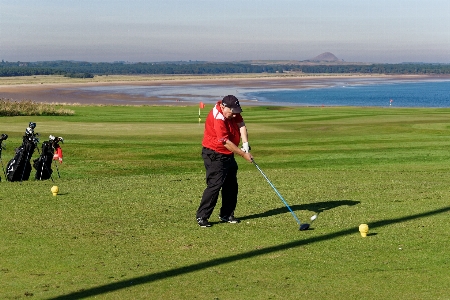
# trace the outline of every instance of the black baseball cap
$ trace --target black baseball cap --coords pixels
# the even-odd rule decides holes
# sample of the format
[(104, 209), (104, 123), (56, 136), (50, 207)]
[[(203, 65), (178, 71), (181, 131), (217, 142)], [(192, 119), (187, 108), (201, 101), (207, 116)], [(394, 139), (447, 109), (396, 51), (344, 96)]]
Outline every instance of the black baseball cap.
[(240, 107), (239, 101), (236, 97), (232, 95), (228, 95), (223, 98), (222, 103), (224, 106), (230, 108), (232, 111), (232, 113), (236, 113), (237, 114), (242, 112), (241, 105)]

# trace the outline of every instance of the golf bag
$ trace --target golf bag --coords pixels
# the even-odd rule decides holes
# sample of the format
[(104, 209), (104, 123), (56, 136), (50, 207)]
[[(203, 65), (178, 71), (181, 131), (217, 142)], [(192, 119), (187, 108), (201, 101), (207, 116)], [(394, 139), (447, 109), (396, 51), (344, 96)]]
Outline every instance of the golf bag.
[[(1, 156), (2, 152), (3, 149), (7, 149), (6, 148), (3, 144), (3, 141), (7, 139), (8, 137), (8, 135), (4, 134), (3, 133), (0, 137), (0, 161), (2, 165), (3, 174), (5, 175), (5, 179), (6, 177), (6, 173)], [(0, 180), (1, 182), (1, 178), (0, 176)]]
[(31, 172), (31, 165), (30, 161), (36, 147), (39, 142), (38, 133), (34, 133), (35, 123), (30, 123), (29, 127), (26, 129), (22, 144), (16, 151), (14, 158), (9, 161), (7, 165), (6, 177), (8, 181), (19, 181), (28, 180)]
[(62, 163), (62, 151), (59, 142), (63, 142), (63, 137), (57, 137), (50, 135), (49, 140), (42, 143), (42, 151), (39, 157), (33, 161), (33, 166), (36, 170), (35, 179), (38, 180), (46, 180), (52, 177), (53, 170), (52, 169), (52, 159), (59, 159), (60, 163)]

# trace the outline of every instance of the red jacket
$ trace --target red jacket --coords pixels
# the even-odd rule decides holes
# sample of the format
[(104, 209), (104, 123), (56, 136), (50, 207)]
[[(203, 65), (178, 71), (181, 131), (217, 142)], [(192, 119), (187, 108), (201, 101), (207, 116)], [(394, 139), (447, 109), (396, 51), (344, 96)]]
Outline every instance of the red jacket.
[(233, 154), (223, 144), (228, 140), (232, 141), (237, 147), (240, 142), (240, 135), (239, 124), (244, 121), (241, 114), (236, 114), (235, 118), (230, 119), (226, 119), (223, 115), (220, 105), (222, 101), (218, 101), (215, 106), (209, 113), (206, 119), (205, 124), (204, 137), (202, 143), (203, 146), (210, 149), (223, 154)]

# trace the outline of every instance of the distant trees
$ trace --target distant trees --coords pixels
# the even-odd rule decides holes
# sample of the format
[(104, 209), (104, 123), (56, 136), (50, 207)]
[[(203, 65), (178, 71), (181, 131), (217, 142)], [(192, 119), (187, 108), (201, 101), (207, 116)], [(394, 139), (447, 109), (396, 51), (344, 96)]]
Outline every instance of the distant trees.
[(377, 74), (450, 74), (450, 65), (446, 64), (373, 64), (371, 65), (326, 65), (304, 66), (299, 66), (299, 70), (305, 73), (354, 73)]
[(63, 75), (65, 76), (63, 77), (78, 78), (94, 78), (94, 75), (90, 73), (67, 73)]
[(81, 62), (59, 61), (53, 61), (51, 62), (21, 63), (12, 63), (4, 62), (0, 63), (0, 76), (14, 76), (37, 75), (63, 75), (71, 77), (81, 74), (110, 75), (145, 74), (212, 74), (235, 73), (261, 73), (265, 72), (270, 73), (283, 72), (284, 66), (272, 65), (267, 66), (247, 64), (229, 63), (186, 63), (182, 62), (176, 63), (136, 63), (132, 64), (122, 63), (95, 63)]
[(335, 73), (339, 74), (348, 73), (381, 74), (450, 74), (450, 64), (423, 64), (419, 63), (391, 64), (351, 65), (343, 65), (339, 64), (329, 65), (309, 65), (293, 64), (289, 65), (275, 64), (225, 63), (191, 62), (138, 63), (126, 63), (122, 62), (106, 63), (99, 63), (64, 61), (32, 62), (6, 62), (2, 60), (0, 63), (0, 77), (17, 76), (46, 75), (63, 75), (68, 77), (85, 78), (91, 78), (95, 75), (172, 74), (222, 74), (245, 73), (281, 73), (289, 71), (308, 73)]

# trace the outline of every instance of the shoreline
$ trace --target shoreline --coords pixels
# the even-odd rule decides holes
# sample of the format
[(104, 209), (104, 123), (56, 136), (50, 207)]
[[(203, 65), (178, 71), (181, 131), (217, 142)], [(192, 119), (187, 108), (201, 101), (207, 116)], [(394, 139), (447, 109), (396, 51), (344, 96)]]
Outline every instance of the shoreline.
[[(198, 105), (198, 101), (186, 101), (182, 99), (206, 98), (206, 102), (215, 102), (222, 96), (214, 94), (216, 90), (225, 91), (230, 94), (239, 94), (238, 89), (248, 90), (253, 89), (296, 89), (329, 87), (334, 84), (350, 83), (354, 85), (375, 83), (380, 82), (401, 81), (450, 80), (450, 75), (386, 75), (378, 74), (372, 75), (362, 74), (249, 74), (235, 74), (231, 75), (200, 75), (196, 76), (190, 75), (183, 76), (177, 75), (152, 76), (148, 75), (136, 76), (97, 76), (92, 79), (72, 79), (59, 76), (32, 76), (8, 78), (0, 78), (0, 98), (16, 101), (23, 101), (30, 100), (36, 102), (70, 105), (183, 105)], [(157, 89), (179, 89), (178, 94), (164, 95), (146, 95), (102, 90), (102, 86), (107, 89), (115, 87), (153, 87)], [(261, 103), (257, 101), (238, 97), (241, 101), (251, 105), (274, 105), (274, 103)], [(206, 89), (211, 88), (210, 95), (206, 92), (201, 93), (195, 89)], [(99, 88), (96, 92), (95, 88)]]

